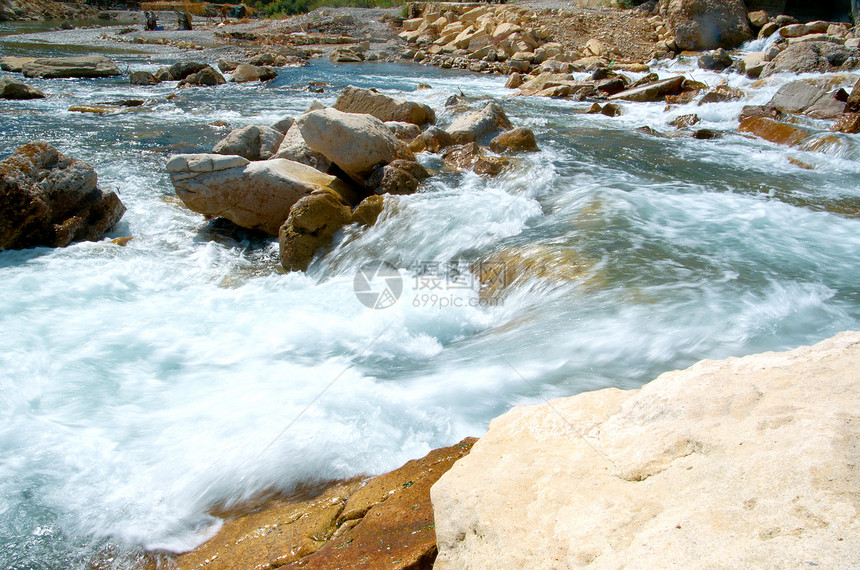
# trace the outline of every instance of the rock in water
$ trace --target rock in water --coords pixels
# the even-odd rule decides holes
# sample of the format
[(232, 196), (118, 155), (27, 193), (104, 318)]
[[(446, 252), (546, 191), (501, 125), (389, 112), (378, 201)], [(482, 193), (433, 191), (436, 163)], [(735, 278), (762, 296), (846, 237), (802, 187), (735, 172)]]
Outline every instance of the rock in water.
[(760, 76), (764, 78), (776, 73), (786, 72), (795, 73), (822, 72), (834, 71), (844, 67), (854, 69), (857, 65), (856, 51), (841, 45), (829, 42), (819, 42), (809, 41), (791, 45), (764, 66)]
[(320, 172), (306, 165), (284, 159), (250, 162), (243, 157), (213, 154), (174, 155), (166, 164), (177, 194), (190, 209), (208, 216), (224, 217), (241, 227), (262, 231), (271, 235), (278, 235), (278, 230), (287, 218), (291, 207), (301, 198), (317, 190), (328, 189), (338, 194), (350, 197), (353, 193), (343, 182), (334, 177)]
[(510, 130), (512, 126), (503, 109), (496, 102), (490, 102), (480, 111), (474, 112), (457, 118), (446, 130), (451, 136), (454, 144), (463, 144), (474, 142), (481, 137), (502, 130)]
[(35, 88), (25, 84), (14, 78), (9, 76), (0, 77), (0, 98), (17, 100), (28, 99), (45, 98), (45, 94)]
[(94, 78), (116, 76), (122, 74), (119, 69), (109, 58), (99, 55), (49, 58), (39, 58), (22, 64), (22, 71), (25, 77), (50, 78)]
[(520, 127), (503, 133), (497, 136), (490, 141), (489, 146), (492, 151), (498, 153), (511, 152), (509, 153), (524, 152), (537, 152), (539, 151), (533, 131), (526, 127)]
[(336, 484), (306, 500), (279, 500), (261, 509), (227, 522), (214, 538), (192, 551), (175, 558), (176, 567), (182, 569), (231, 570), (239, 568), (305, 568), (309, 570), (328, 570), (336, 568), (404, 570), (421, 570), (431, 568), (436, 551), (432, 508), (430, 504), (430, 487), (459, 459), (467, 454), (476, 440), (467, 438), (456, 445), (431, 451), (427, 456), (407, 463), (394, 471), (369, 479), (356, 479)]
[(256, 66), (242, 63), (235, 67), (229, 81), (240, 83), (258, 81), (268, 81), (277, 77), (277, 73), (271, 67), (265, 66)]
[(429, 106), (419, 103), (392, 98), (369, 89), (364, 89), (348, 86), (342, 90), (333, 108), (346, 113), (362, 113), (369, 114), (384, 122), (394, 121), (412, 123), (418, 125), (422, 125), (426, 123), (435, 123), (435, 112)]
[(326, 172), (330, 169), (332, 164), (330, 160), (322, 154), (313, 150), (305, 141), (301, 134), (299, 126), (294, 120), (287, 130), (274, 158), (283, 158), (308, 165), (322, 172)]
[(125, 211), (125, 207), (114, 192), (103, 193), (97, 186), (97, 175), (90, 165), (62, 154), (46, 142), (39, 141), (22, 146), (12, 155), (0, 162), (0, 249), (17, 249), (36, 246), (62, 247), (76, 241), (97, 241), (119, 221)]
[(238, 155), (252, 161), (269, 159), (276, 154), (285, 135), (272, 127), (264, 126), (250, 125), (232, 131), (214, 146), (212, 152), (217, 154), (230, 155)]
[(860, 563), (860, 520), (857, 516), (860, 487), (857, 449), (860, 421), (860, 332), (846, 332), (816, 345), (785, 352), (701, 362), (684, 371), (668, 372), (638, 390), (603, 389), (538, 405), (519, 406), (491, 422), (487, 434), (431, 490), (439, 552), (435, 568), (519, 568), (542, 569), (584, 566), (591, 568), (739, 568), (852, 567)]
[(748, 21), (746, 8), (743, 0), (662, 0), (661, 5), (661, 12), (668, 25), (678, 47), (683, 50), (711, 50), (719, 47), (734, 48), (753, 37)]
[(227, 82), (222, 75), (216, 70), (210, 66), (207, 65), (201, 70), (189, 75), (179, 83), (179, 87), (188, 86), (213, 86), (225, 84)]
[(840, 116), (845, 110), (846, 104), (836, 99), (835, 94), (839, 83), (828, 76), (820, 78), (790, 81), (781, 87), (766, 106), (788, 113), (805, 114), (814, 118), (825, 119), (830, 119)]
[(397, 159), (414, 160), (414, 156), (404, 143), (395, 137), (382, 121), (372, 116), (364, 114), (345, 113), (332, 108), (327, 108), (303, 114), (296, 121), (302, 137), (311, 149), (322, 154), (355, 180), (362, 184), (377, 166), (387, 164)]

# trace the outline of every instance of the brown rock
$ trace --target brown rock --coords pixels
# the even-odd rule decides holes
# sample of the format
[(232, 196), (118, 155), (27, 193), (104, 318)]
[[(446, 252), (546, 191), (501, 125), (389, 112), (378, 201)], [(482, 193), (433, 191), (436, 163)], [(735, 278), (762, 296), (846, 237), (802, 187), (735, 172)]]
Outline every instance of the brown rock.
[(489, 146), (492, 151), (498, 153), (535, 152), (539, 151), (533, 131), (526, 127), (519, 127), (502, 133), (491, 140)]
[(499, 174), (507, 163), (506, 159), (485, 156), (483, 150), (476, 143), (472, 142), (447, 149), (442, 155), (443, 161), (448, 165), (456, 168), (467, 169), (471, 169), (476, 173), (480, 175), (493, 176)]
[(414, 139), (409, 145), (411, 151), (417, 153), (427, 151), (437, 153), (442, 149), (454, 144), (453, 137), (446, 131), (437, 127), (431, 127)]
[(335, 194), (328, 192), (315, 192), (298, 200), (291, 208), (289, 216), (279, 230), (280, 258), (282, 266), (289, 271), (306, 271), (317, 249), (328, 247), (337, 231), (352, 221), (352, 216), (350, 206)]
[(133, 85), (155, 85), (161, 82), (154, 74), (146, 71), (135, 71), (130, 74), (130, 83)]
[(669, 95), (676, 95), (681, 93), (685, 77), (681, 76), (675, 77), (634, 88), (623, 91), (609, 97), (610, 100), (624, 100), (640, 102), (658, 101)]
[(847, 99), (847, 105), (846, 110), (850, 112), (860, 112), (860, 79), (855, 84), (852, 90)]
[(742, 122), (746, 119), (754, 117), (761, 118), (778, 119), (783, 116), (783, 113), (777, 109), (769, 106), (744, 106), (738, 120)]
[(97, 175), (90, 165), (62, 154), (46, 142), (38, 141), (23, 146), (0, 163), (0, 249), (17, 249), (36, 246), (63, 247), (74, 241), (97, 241), (119, 221), (125, 211), (125, 207), (114, 192), (103, 193), (97, 186)]
[(39, 58), (22, 64), (22, 71), (25, 77), (52, 78), (97, 78), (121, 75), (119, 68), (107, 57), (99, 55), (47, 58)]
[(766, 25), (769, 21), (769, 16), (765, 10), (757, 10), (759, 11), (750, 12), (748, 15), (751, 24), (756, 28), (761, 28)]
[(687, 114), (685, 115), (680, 115), (668, 123), (677, 128), (691, 127), (701, 121), (697, 114)]
[(860, 113), (854, 112), (852, 113), (845, 113), (838, 117), (831, 130), (835, 132), (839, 132), (853, 134), (860, 132)]
[(365, 187), (376, 194), (393, 194), (397, 195), (412, 194), (417, 190), (421, 180), (430, 177), (429, 173), (416, 161), (395, 160), (389, 164), (378, 168), (366, 181)]
[(513, 89), (519, 88), (523, 83), (522, 73), (517, 72), (513, 72), (509, 77), (505, 85), (506, 88)]
[(743, 0), (665, 0), (660, 3), (662, 14), (675, 41), (681, 50), (709, 50), (719, 47), (732, 48), (753, 37), (750, 27), (745, 6)]
[(620, 105), (613, 103), (606, 103), (601, 110), (601, 114), (610, 117), (614, 117), (619, 116), (623, 113), (622, 108)]
[(179, 83), (179, 87), (188, 86), (213, 86), (225, 84), (227, 82), (222, 75), (216, 70), (210, 66), (207, 65), (205, 68), (195, 73), (189, 75)]
[(25, 84), (14, 78), (9, 76), (0, 77), (0, 98), (5, 99), (12, 99), (16, 100), (29, 99), (45, 98), (45, 94), (33, 87)]
[(724, 85), (720, 85), (715, 88), (704, 95), (700, 101), (701, 104), (732, 101), (741, 99), (744, 95), (742, 91)]
[(767, 118), (752, 117), (744, 120), (739, 127), (739, 132), (747, 133), (774, 143), (791, 146), (795, 146), (808, 136), (806, 132), (796, 127), (789, 125)]

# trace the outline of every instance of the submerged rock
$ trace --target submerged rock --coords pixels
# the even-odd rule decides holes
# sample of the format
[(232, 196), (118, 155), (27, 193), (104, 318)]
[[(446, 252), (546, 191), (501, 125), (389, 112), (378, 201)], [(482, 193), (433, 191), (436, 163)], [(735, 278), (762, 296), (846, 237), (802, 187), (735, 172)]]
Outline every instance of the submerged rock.
[(533, 131), (526, 127), (519, 127), (502, 133), (491, 140), (489, 146), (492, 151), (498, 153), (535, 152), (539, 151)]
[(107, 57), (99, 55), (47, 58), (39, 58), (23, 63), (22, 70), (25, 77), (52, 78), (95, 78), (116, 76), (121, 74), (119, 68)]
[(211, 154), (174, 155), (166, 165), (177, 194), (187, 207), (206, 216), (224, 217), (241, 227), (262, 231), (271, 235), (277, 235), (280, 228), (289, 215), (291, 207), (300, 199), (318, 190), (327, 189), (339, 195), (351, 196), (352, 192), (344, 183), (335, 177), (320, 172), (306, 165), (283, 159), (250, 162), (243, 157)]
[(629, 567), (656, 568), (850, 566), (860, 560), (860, 522), (855, 513), (860, 494), (860, 471), (856, 470), (860, 389), (860, 332), (846, 332), (816, 345), (785, 352), (701, 362), (683, 371), (668, 372), (638, 390), (605, 389), (536, 405), (521, 405), (491, 422), (487, 434), (433, 486), (431, 492), (439, 553), (434, 568), (551, 568), (585, 566), (596, 569)]
[(0, 163), (0, 249), (17, 249), (36, 246), (62, 247), (76, 241), (96, 241), (117, 224), (126, 209), (115, 192), (104, 192), (97, 187), (97, 175), (93, 168), (85, 162), (68, 157), (46, 142), (39, 141), (22, 146)]
[(807, 132), (799, 128), (764, 117), (751, 117), (741, 121), (738, 132), (751, 134), (755, 136), (774, 143), (791, 146), (795, 146), (809, 136)]
[(371, 115), (384, 122), (393, 121), (411, 123), (417, 125), (422, 125), (426, 123), (435, 123), (435, 112), (429, 106), (420, 103), (393, 98), (369, 89), (365, 89), (348, 86), (341, 91), (333, 108), (346, 113), (363, 113)]
[(47, 97), (41, 91), (18, 80), (9, 76), (5, 76), (0, 79), (0, 98), (4, 99), (21, 100), (43, 98)]

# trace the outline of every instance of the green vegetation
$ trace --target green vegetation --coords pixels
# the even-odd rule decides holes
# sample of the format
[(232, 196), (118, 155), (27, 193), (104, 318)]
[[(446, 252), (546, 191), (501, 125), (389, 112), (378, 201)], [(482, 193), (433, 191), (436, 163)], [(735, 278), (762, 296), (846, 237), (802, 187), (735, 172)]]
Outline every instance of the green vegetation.
[(374, 7), (389, 8), (397, 6), (397, 0), (276, 0), (269, 2), (259, 0), (255, 3), (255, 7), (262, 13), (271, 18), (277, 18), (310, 12), (321, 7), (351, 7), (370, 8)]

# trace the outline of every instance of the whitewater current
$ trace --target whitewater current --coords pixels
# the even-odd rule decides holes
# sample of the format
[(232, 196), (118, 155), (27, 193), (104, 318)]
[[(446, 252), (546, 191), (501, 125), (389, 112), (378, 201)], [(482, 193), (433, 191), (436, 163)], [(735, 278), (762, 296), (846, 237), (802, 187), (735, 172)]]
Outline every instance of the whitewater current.
[[(502, 77), (393, 64), (336, 65), (316, 59), (306, 68), (282, 68), (274, 82), (177, 90), (172, 82), (152, 87), (130, 86), (127, 79), (27, 81), (52, 96), (44, 100), (0, 103), (0, 158), (30, 140), (42, 139), (97, 169), (101, 189), (117, 191), (128, 210), (119, 226), (102, 241), (0, 253), (0, 568), (84, 568), (97, 556), (117, 567), (132, 567), (143, 550), (182, 551), (202, 542), (220, 527), (212, 508), (233, 505), (267, 490), (287, 491), (300, 483), (384, 472), (433, 449), (485, 432), (489, 420), (514, 406), (606, 387), (635, 388), (660, 374), (698, 361), (796, 347), (860, 326), (860, 152), (858, 135), (836, 135), (824, 153), (788, 149), (737, 134), (737, 118), (743, 105), (766, 103), (788, 76), (761, 82), (694, 69), (695, 60), (658, 67), (662, 76), (681, 71), (714, 87), (724, 80), (747, 93), (743, 101), (702, 105), (626, 104), (620, 118), (580, 114), (588, 103), (510, 96)], [(455, 117), (445, 100), (461, 92), (477, 107), (490, 97), (500, 101), (514, 124), (534, 129), (541, 152), (518, 156), (511, 168), (494, 178), (444, 170), (437, 157), (424, 153), (418, 159), (437, 174), (415, 195), (390, 197), (374, 228), (347, 227), (305, 273), (286, 273), (278, 267), (278, 241), (230, 230), (186, 209), (176, 197), (164, 165), (172, 153), (206, 152), (232, 128), (299, 115), (316, 99), (327, 105), (349, 84), (432, 105), (443, 127)], [(355, 296), (356, 272), (374, 260), (389, 262), (402, 276), (402, 290), (393, 305), (370, 310)], [(667, 121), (692, 112), (721, 137), (707, 141), (677, 135)], [(66, 111), (72, 105), (143, 98), (145, 105), (102, 117)], [(510, 269), (509, 279), (491, 299), (479, 293), (479, 273), (490, 266)], [(167, 61), (139, 53), (112, 54), (124, 69), (154, 70)], [(328, 82), (322, 95), (306, 91), (310, 80)], [(109, 240), (132, 235), (124, 248)], [(665, 137), (636, 131), (646, 125)]]

